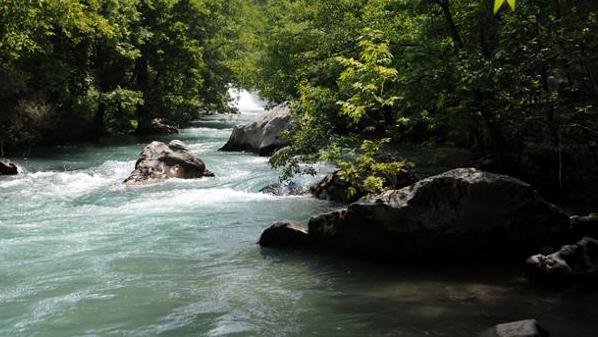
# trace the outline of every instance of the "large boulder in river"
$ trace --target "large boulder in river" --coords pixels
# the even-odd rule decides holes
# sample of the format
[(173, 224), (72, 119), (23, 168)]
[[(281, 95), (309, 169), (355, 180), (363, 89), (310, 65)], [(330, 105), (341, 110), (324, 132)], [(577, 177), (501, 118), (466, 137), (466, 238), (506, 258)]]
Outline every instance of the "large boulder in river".
[(470, 168), (461, 168), (422, 180), (409, 187), (363, 198), (342, 210), (312, 218), (309, 223), (309, 235), (322, 246), (355, 255), (398, 262), (487, 259), (502, 260), (525, 258), (545, 245), (555, 245), (568, 233), (569, 217), (555, 206), (543, 200), (531, 186), (520, 180), (507, 176), (493, 174)]
[(499, 324), (481, 333), (478, 337), (550, 337), (549, 333), (543, 328), (539, 325), (535, 319), (530, 319), (526, 320), (512, 322)]
[(299, 224), (289, 221), (282, 221), (275, 223), (263, 232), (259, 240), (259, 245), (263, 247), (284, 248), (298, 248), (307, 246), (309, 243), (309, 237), (306, 229)]
[(527, 268), (526, 273), (528, 278), (534, 281), (545, 283), (557, 284), (563, 282), (578, 280), (592, 280), (598, 278), (598, 240), (587, 237), (581, 240), (576, 244), (563, 246), (560, 250), (552, 254), (547, 255), (539, 254), (532, 256), (527, 260)]
[(173, 140), (167, 145), (164, 143), (155, 141), (146, 146), (141, 153), (134, 170), (124, 182), (128, 184), (144, 184), (163, 179), (174, 178), (188, 179), (214, 176), (213, 173), (206, 169), (204, 162), (197, 156), (191, 152), (187, 145), (182, 142), (177, 140)]
[(286, 142), (281, 133), (290, 127), (294, 120), (291, 114), (289, 104), (283, 104), (261, 114), (250, 124), (240, 125), (235, 126), (228, 142), (219, 150), (224, 151), (247, 151), (256, 153), (262, 156), (267, 156), (286, 145)]
[(18, 174), (18, 170), (17, 166), (13, 163), (7, 162), (0, 160), (0, 175), (16, 175)]

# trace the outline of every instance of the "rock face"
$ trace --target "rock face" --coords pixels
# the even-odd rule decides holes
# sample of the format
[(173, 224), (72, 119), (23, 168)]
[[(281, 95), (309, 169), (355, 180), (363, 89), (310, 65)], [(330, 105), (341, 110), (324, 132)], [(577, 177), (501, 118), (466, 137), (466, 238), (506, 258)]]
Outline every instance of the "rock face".
[(285, 146), (286, 143), (281, 133), (290, 127), (294, 120), (290, 112), (290, 107), (287, 103), (278, 106), (259, 115), (256, 120), (249, 124), (235, 126), (228, 142), (219, 150), (224, 151), (247, 151), (256, 153), (262, 156), (266, 156), (270, 155), (275, 151)]
[(18, 169), (16, 165), (12, 163), (8, 162), (4, 163), (6, 162), (0, 160), (0, 175), (17, 175), (18, 173)]
[(558, 283), (576, 280), (584, 280), (595, 279), (598, 275), (598, 240), (586, 237), (581, 240), (576, 244), (563, 246), (558, 252), (548, 255), (544, 255), (540, 254), (532, 256), (527, 260), (527, 275), (529, 279), (540, 282), (549, 283)]
[(214, 176), (213, 173), (206, 169), (204, 162), (198, 157), (190, 151), (186, 144), (177, 140), (173, 140), (167, 145), (164, 143), (155, 141), (146, 146), (141, 153), (134, 170), (124, 182), (128, 184), (144, 184), (159, 180), (171, 178), (177, 178), (188, 179)]
[(450, 170), (440, 175), (421, 180), (413, 185), (399, 190), (391, 190), (378, 195), (365, 197), (352, 204), (347, 209), (311, 218), (309, 225), (309, 235), (321, 245), (349, 254), (395, 262), (438, 261), (461, 259), (477, 259), (506, 260), (524, 258), (544, 246), (558, 243), (568, 232), (569, 218), (559, 209), (541, 199), (531, 186), (515, 178), (493, 174), (469, 168)]
[(480, 334), (479, 337), (550, 337), (549, 333), (539, 325), (535, 319), (528, 319), (530, 320), (525, 320), (507, 323), (499, 324)]
[(295, 248), (304, 247), (309, 244), (309, 237), (307, 231), (301, 225), (288, 221), (282, 221), (273, 224), (262, 233), (258, 243), (263, 247), (286, 248)]
[(292, 181), (287, 183), (277, 183), (269, 185), (263, 188), (259, 192), (261, 193), (270, 194), (278, 196), (287, 196), (300, 195), (304, 194), (304, 190), (302, 186)]
[[(356, 201), (368, 193), (362, 189), (357, 189), (356, 194), (350, 197), (347, 192), (350, 185), (342, 180), (339, 175), (339, 171), (336, 171), (323, 178), (323, 180), (310, 188), (311, 193), (318, 199), (327, 200), (343, 203), (350, 203)], [(411, 185), (417, 181), (416, 177), (410, 172), (406, 170), (400, 170), (396, 175), (395, 180), (395, 184), (390, 188), (395, 189), (399, 189)]]

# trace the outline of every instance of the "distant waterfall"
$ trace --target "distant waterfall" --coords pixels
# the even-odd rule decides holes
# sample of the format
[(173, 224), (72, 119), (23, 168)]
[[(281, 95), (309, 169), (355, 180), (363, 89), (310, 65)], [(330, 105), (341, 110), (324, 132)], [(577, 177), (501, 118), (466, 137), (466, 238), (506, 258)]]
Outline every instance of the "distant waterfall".
[(258, 113), (263, 111), (266, 104), (266, 102), (260, 98), (258, 92), (250, 92), (244, 89), (229, 88), (229, 95), (232, 97), (231, 106), (239, 109), (243, 113)]

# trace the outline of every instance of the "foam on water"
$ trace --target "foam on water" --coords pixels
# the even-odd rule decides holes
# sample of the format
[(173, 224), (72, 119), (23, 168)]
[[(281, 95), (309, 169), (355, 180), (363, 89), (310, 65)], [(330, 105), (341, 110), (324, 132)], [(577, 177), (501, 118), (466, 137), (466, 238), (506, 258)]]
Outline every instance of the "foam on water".
[[(47, 149), (25, 161), (15, 160), (26, 170), (17, 177), (0, 177), (0, 336), (248, 336), (446, 336), (457, 337), (472, 336), (499, 321), (536, 317), (557, 335), (589, 336), (598, 331), (596, 294), (584, 294), (582, 302), (550, 292), (540, 293), (517, 285), (518, 273), (499, 273), (499, 277), (485, 277), (482, 271), (427, 270), (387, 267), (320, 253), (261, 249), (255, 244), (261, 232), (274, 221), (288, 219), (306, 223), (310, 216), (340, 207), (308, 196), (280, 197), (258, 193), (262, 187), (278, 181), (278, 173), (268, 166), (267, 159), (247, 153), (226, 153), (217, 151), (226, 141), (234, 123), (250, 121), (253, 116), (245, 114), (240, 116), (209, 116), (196, 128), (184, 130), (177, 136), (199, 154), (216, 177), (190, 180), (174, 179), (143, 186), (125, 186), (122, 182), (132, 170), (138, 154), (145, 144), (85, 145)], [(333, 168), (321, 164), (319, 177), (301, 177), (296, 181), (305, 188)], [(244, 102), (246, 108), (259, 110), (259, 103)]]

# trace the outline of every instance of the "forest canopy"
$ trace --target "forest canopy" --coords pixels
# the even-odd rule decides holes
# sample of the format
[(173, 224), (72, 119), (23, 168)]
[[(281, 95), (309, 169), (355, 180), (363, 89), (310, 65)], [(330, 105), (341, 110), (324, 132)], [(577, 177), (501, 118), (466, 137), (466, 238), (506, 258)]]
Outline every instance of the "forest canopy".
[(596, 107), (598, 92), (598, 3), (592, 0), (552, 1), (476, 0), (248, 0), (140, 0), (130, 1), (108, 0), (0, 0), (0, 116), (1, 142), (11, 148), (92, 138), (144, 128), (155, 116), (182, 123), (210, 111), (228, 111), (228, 90), (231, 85), (257, 90), (271, 104), (290, 102), (299, 122), (286, 135), (290, 145), (273, 156), (270, 163), (288, 175), (311, 171), (305, 164), (326, 160), (336, 162), (346, 178), (371, 191), (387, 188), (395, 172), (409, 167), (396, 150), (401, 143), (428, 145), (447, 144), (471, 149), (485, 159), (486, 167), (524, 177), (540, 175), (559, 188), (571, 177), (594, 172), (598, 166), (598, 121)]
[(276, 154), (270, 161), (290, 174), (306, 170), (303, 162), (316, 162), (323, 159), (336, 161), (344, 173), (369, 189), (378, 190), (391, 183), (392, 171), (406, 166), (394, 150), (399, 143), (450, 144), (471, 149), (485, 159), (485, 168), (526, 178), (539, 177), (556, 188), (561, 188), (571, 177), (595, 174), (598, 161), (596, 140), (598, 136), (597, 97), (598, 41), (595, 37), (598, 30), (597, 3), (593, 1), (518, 1), (515, 11), (515, 1), (476, 1), (454, 0), (402, 1), (397, 0), (319, 1), (263, 1), (260, 6), (264, 23), (259, 35), (259, 56), (255, 58), (253, 83), (269, 101), (294, 101), (294, 110), (301, 118), (299, 126), (289, 133), (290, 146)]
[(109, 0), (0, 0), (0, 92), (2, 141), (9, 146), (23, 146), (98, 137), (107, 134), (127, 133), (131, 128), (146, 126), (153, 117), (163, 117), (176, 122), (188, 120), (203, 112), (228, 109), (227, 88), (233, 80), (231, 71), (225, 64), (235, 50), (239, 28), (235, 20), (239, 7), (236, 1), (216, 0), (135, 0), (131, 1)]

